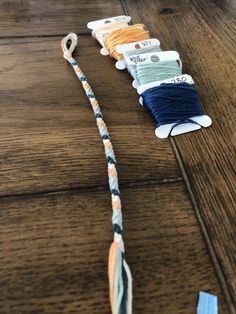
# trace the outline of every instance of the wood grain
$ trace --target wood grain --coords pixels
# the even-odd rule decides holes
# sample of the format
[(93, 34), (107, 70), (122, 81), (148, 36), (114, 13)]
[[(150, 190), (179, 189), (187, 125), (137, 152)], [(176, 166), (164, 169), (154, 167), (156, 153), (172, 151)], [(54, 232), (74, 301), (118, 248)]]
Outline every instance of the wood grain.
[(119, 0), (110, 0), (106, 1), (92, 0), (88, 1), (84, 0), (46, 0), (42, 1), (24, 0), (12, 0), (8, 1), (4, 0), (0, 2), (0, 37), (33, 36), (46, 36), (51, 35), (66, 34), (72, 31), (82, 33), (88, 33), (88, 30), (86, 26), (89, 21), (123, 14), (122, 8)]
[(212, 2), (216, 7), (221, 9), (224, 13), (224, 15), (226, 15), (235, 19), (236, 17), (236, 2), (233, 0), (228, 0), (227, 2), (223, 2), (219, 0), (212, 0)]
[[(235, 21), (236, 15), (236, 2), (231, 0), (226, 2), (222, 6), (222, 2), (217, 0), (211, 0), (203, 1), (201, 0), (196, 3), (191, 1), (191, 7), (194, 13), (201, 24), (203, 28), (207, 29), (210, 35), (213, 36), (219, 48), (217, 49), (224, 49), (225, 53), (231, 53), (235, 51), (236, 25)], [(207, 5), (207, 10), (204, 9)]]
[[(59, 39), (39, 39), (24, 39), (13, 41), (4, 40), (0, 46), (0, 67), (2, 71), (0, 78), (0, 90), (1, 94), (0, 107), (1, 111), (0, 122), (1, 137), (0, 142), (0, 195), (6, 195), (57, 190), (80, 187), (99, 186), (107, 186), (107, 172), (103, 149), (92, 111), (78, 80), (70, 66), (63, 60)], [(113, 68), (113, 61), (108, 57), (99, 56), (98, 44), (91, 38), (83, 36), (79, 41), (78, 53), (74, 55), (93, 86), (97, 98), (101, 104), (102, 111), (110, 131), (115, 150), (117, 154), (119, 177), (121, 183), (132, 183), (153, 180), (159, 181), (180, 180), (180, 172), (172, 148), (168, 141), (158, 141), (154, 135), (154, 124), (151, 118), (138, 103), (138, 98), (135, 91), (131, 87), (127, 88), (130, 83), (128, 74), (117, 71)]]
[(0, 90), (1, 94), (0, 105), (0, 225), (0, 314), (109, 313), (107, 277), (107, 255), (111, 239), (111, 211), (103, 149), (96, 129), (92, 112), (78, 82), (71, 69), (62, 58), (60, 43), (61, 36), (72, 30), (84, 35), (79, 37), (79, 45), (75, 56), (90, 81), (99, 100), (117, 153), (119, 177), (121, 185), (127, 256), (134, 278), (134, 313), (188, 314), (196, 312), (197, 293), (202, 290), (215, 294), (219, 299), (219, 314), (235, 313), (231, 302), (224, 297), (184, 186), (182, 175), (187, 171), (189, 181), (232, 297), (236, 296), (235, 262), (234, 165), (232, 148), (234, 87), (231, 81), (234, 59), (233, 48), (234, 44), (233, 37), (234, 24), (231, 0), (224, 4), (217, 0), (201, 1), (197, 4), (190, 1), (123, 1), (134, 22), (144, 22), (154, 35), (158, 34), (164, 49), (178, 49), (183, 59), (185, 71), (193, 75), (206, 112), (212, 115), (214, 123), (212, 128), (177, 138), (174, 144), (178, 158), (184, 163), (181, 174), (169, 141), (158, 140), (153, 136), (154, 124), (150, 116), (138, 103), (137, 93), (130, 86), (131, 79), (127, 73), (115, 70), (113, 59), (100, 56), (98, 44), (87, 35), (86, 23), (90, 20), (124, 13), (120, 1), (61, 1), (20, 1), (12, 0), (0, 2)]
[[(236, 233), (235, 206), (235, 175), (234, 134), (235, 112), (234, 108), (235, 94), (235, 74), (234, 70), (235, 58), (230, 37), (233, 31), (229, 23), (225, 23), (225, 19), (220, 19), (221, 24), (215, 31), (215, 14), (203, 6), (193, 5), (191, 1), (184, 2), (174, 1), (165, 2), (159, 1), (132, 1), (125, 1), (128, 11), (133, 17), (134, 22), (143, 21), (149, 30), (160, 39), (164, 49), (173, 49), (178, 50), (182, 58), (185, 72), (192, 75), (202, 102), (204, 111), (212, 117), (213, 121), (212, 127), (195, 133), (187, 134), (174, 139), (185, 168), (201, 214), (207, 229), (226, 280), (232, 297), (232, 302), (236, 301), (236, 246), (235, 237)], [(224, 28), (223, 37), (218, 34)], [(227, 30), (229, 36), (224, 35)]]
[[(83, 193), (79, 191), (40, 195), (34, 197), (0, 198), (0, 218), (1, 222), (0, 237), (1, 241), (0, 258), (0, 300), (1, 314), (16, 313), (28, 314), (33, 313), (57, 314), (82, 313), (105, 314), (109, 313), (107, 277), (107, 257), (109, 246), (112, 240), (110, 198), (108, 190), (94, 193), (93, 191)], [(198, 290), (209, 291), (219, 297), (219, 314), (229, 313), (220, 289), (190, 204), (182, 183), (174, 183), (168, 186), (153, 186), (122, 189), (123, 210), (126, 246), (126, 257), (131, 267), (134, 281), (134, 313), (157, 313), (168, 314), (195, 313)]]

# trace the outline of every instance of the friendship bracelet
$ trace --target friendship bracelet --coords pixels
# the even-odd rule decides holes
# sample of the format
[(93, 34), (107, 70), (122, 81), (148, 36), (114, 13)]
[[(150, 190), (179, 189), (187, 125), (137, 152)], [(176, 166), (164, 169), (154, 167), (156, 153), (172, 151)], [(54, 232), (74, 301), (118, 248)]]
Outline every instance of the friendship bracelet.
[(62, 40), (61, 44), (63, 52), (63, 56), (70, 64), (73, 68), (77, 76), (81, 83), (86, 95), (89, 100), (93, 110), (100, 135), (104, 145), (105, 154), (108, 166), (108, 170), (109, 186), (111, 194), (112, 204), (112, 222), (113, 226), (114, 240), (110, 247), (108, 265), (110, 301), (112, 312), (112, 314), (132, 314), (132, 276), (128, 265), (125, 260), (124, 251), (123, 230), (120, 194), (116, 166), (116, 160), (109, 134), (98, 103), (88, 81), (72, 55), (78, 41), (78, 36), (74, 33), (70, 33)]

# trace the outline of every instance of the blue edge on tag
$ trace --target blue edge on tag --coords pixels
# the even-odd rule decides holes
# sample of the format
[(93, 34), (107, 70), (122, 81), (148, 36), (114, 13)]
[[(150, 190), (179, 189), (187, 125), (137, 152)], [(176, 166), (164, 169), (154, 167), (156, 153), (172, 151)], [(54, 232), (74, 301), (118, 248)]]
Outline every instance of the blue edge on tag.
[(199, 299), (197, 309), (197, 314), (216, 314), (218, 313), (217, 298), (217, 297), (208, 293), (201, 291), (199, 293)]

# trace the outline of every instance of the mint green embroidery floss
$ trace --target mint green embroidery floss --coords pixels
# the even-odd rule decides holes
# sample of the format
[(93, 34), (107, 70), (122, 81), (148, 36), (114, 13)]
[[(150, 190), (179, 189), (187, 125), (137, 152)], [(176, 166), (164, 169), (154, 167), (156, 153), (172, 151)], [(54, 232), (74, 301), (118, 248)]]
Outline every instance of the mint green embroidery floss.
[(140, 85), (147, 84), (152, 82), (165, 80), (177, 76), (182, 75), (182, 69), (178, 62), (176, 61), (163, 61), (159, 62), (155, 62), (148, 64), (146, 64), (138, 63), (136, 69), (136, 78), (135, 78), (139, 86)]

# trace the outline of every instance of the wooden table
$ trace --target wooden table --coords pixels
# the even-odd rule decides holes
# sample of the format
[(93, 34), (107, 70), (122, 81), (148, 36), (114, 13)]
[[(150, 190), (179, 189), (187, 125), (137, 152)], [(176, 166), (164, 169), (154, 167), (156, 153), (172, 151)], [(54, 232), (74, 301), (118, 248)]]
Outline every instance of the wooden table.
[[(79, 33), (79, 43), (75, 56), (91, 83), (99, 101), (110, 132), (117, 156), (120, 185), (122, 196), (127, 260), (132, 270), (134, 285), (134, 314), (185, 314), (196, 313), (197, 295), (200, 290), (207, 291), (218, 296), (220, 314), (236, 313), (236, 238), (234, 129), (235, 115), (233, 104), (235, 97), (234, 74), (235, 50), (235, 2), (214, 0), (182, 1), (129, 0), (125, 1), (47, 0), (42, 1), (24, 0), (1, 0), (0, 5), (0, 135), (0, 314), (55, 314), (59, 313), (110, 314), (108, 298), (107, 267), (108, 248), (112, 240), (111, 210), (104, 153), (90, 106), (72, 70), (62, 57), (60, 41), (69, 31)], [(131, 79), (128, 73), (116, 70), (113, 59), (99, 55), (99, 46), (85, 26), (88, 21), (126, 13), (132, 16), (133, 23), (143, 22), (152, 35), (159, 38), (164, 50), (178, 50), (182, 58), (185, 72), (193, 76), (204, 110), (214, 120), (211, 128), (165, 140), (158, 140), (154, 135), (155, 124), (149, 114), (138, 103), (138, 97), (131, 85)]]

